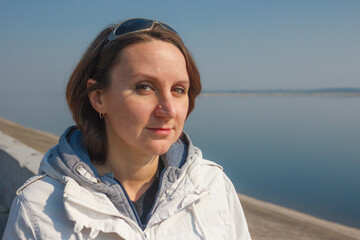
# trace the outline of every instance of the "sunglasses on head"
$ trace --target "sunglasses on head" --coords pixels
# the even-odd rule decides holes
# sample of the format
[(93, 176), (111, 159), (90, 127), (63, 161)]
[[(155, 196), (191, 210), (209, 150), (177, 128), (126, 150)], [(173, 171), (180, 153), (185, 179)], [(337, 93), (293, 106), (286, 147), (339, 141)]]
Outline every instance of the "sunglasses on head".
[(116, 27), (114, 29), (109, 35), (106, 43), (105, 46), (111, 42), (111, 41), (115, 40), (121, 36), (132, 33), (145, 31), (149, 31), (153, 28), (155, 24), (158, 24), (163, 27), (172, 31), (177, 34), (178, 34), (172, 27), (167, 24), (156, 21), (151, 20), (142, 18), (135, 18), (124, 21)]

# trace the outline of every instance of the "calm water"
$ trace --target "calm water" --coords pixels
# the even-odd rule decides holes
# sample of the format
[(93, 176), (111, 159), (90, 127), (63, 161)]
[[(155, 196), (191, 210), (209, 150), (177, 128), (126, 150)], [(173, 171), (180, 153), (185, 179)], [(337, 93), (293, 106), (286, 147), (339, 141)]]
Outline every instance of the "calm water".
[[(189, 118), (185, 128), (190, 135), (195, 145), (201, 148), (205, 157), (221, 164), (239, 192), (260, 199), (302, 211), (322, 218), (360, 228), (360, 123), (360, 98), (353, 97), (199, 97), (195, 110)], [(63, 96), (41, 96), (0, 98), (0, 116), (17, 122), (26, 126), (54, 133), (58, 135), (72, 123)]]

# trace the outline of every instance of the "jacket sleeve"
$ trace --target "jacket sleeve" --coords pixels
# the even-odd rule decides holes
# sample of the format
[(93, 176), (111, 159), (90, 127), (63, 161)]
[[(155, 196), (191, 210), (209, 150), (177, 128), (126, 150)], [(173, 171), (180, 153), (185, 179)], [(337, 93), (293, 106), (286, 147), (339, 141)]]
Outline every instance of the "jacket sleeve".
[(9, 216), (3, 237), (3, 240), (7, 240), (28, 239), (36, 239), (34, 229), (32, 225), (30, 220), (29, 215), (23, 201), (21, 201), (22, 197), (21, 192), (19, 196), (18, 194), (13, 201), (10, 211)]
[(229, 239), (244, 240), (249, 240), (251, 239), (248, 228), (244, 213), (244, 212), (240, 203), (240, 201), (236, 191), (232, 183), (228, 177), (224, 174), (226, 187), (227, 197), (230, 215), (232, 218), (230, 222), (231, 222), (231, 238)]

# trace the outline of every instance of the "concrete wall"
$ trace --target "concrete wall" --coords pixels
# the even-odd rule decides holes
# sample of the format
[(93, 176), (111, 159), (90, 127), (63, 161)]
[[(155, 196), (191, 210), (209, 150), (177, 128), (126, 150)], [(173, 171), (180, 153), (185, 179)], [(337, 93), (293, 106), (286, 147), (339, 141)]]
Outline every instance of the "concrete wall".
[(28, 178), (37, 173), (41, 159), (44, 155), (0, 131), (0, 239), (2, 237), (13, 198), (15, 197), (16, 191)]

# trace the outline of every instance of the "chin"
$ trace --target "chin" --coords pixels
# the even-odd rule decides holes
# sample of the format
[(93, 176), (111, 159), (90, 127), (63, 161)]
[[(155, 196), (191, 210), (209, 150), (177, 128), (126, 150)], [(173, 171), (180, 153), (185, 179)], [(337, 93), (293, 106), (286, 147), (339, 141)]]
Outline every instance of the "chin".
[(174, 142), (170, 142), (166, 141), (166, 142), (161, 141), (157, 141), (156, 143), (151, 144), (151, 146), (149, 146), (149, 150), (153, 153), (150, 154), (155, 155), (162, 155), (166, 153), (170, 148), (171, 146)]
[(155, 152), (154, 150), (154, 155), (162, 155), (166, 153), (170, 148), (171, 145), (166, 148), (163, 147), (155, 150), (154, 148)]

